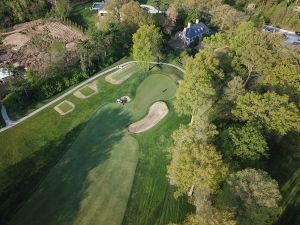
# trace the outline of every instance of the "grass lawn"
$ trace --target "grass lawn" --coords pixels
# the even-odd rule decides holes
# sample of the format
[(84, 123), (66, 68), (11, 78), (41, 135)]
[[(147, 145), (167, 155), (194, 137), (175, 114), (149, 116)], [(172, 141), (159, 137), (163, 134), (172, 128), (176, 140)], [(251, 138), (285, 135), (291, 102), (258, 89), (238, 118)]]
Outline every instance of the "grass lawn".
[[(102, 90), (101, 94), (96, 94), (92, 99), (82, 100), (70, 94), (66, 99), (74, 103), (76, 110), (62, 118), (50, 107), (19, 125), (0, 134), (1, 149), (0, 156), (0, 206), (1, 224), (6, 223), (15, 213), (17, 209), (21, 207), (11, 224), (118, 224), (122, 221), (133, 180), (139, 179), (134, 176), (135, 166), (139, 159), (142, 163), (143, 157), (138, 159), (138, 153), (144, 155), (137, 148), (137, 140), (123, 131), (129, 124), (143, 116), (154, 100), (167, 99), (163, 92), (155, 91), (146, 94), (153, 96), (145, 99), (138, 96), (143, 93), (137, 86), (147, 83), (152, 85), (152, 77), (156, 76), (159, 88), (154, 90), (163, 90), (163, 86), (175, 87), (173, 81), (165, 75), (158, 76), (157, 70), (155, 76), (140, 72), (121, 85), (115, 86), (108, 83), (102, 78), (98, 79), (98, 87)], [(165, 196), (166, 212), (161, 211), (159, 202), (155, 200), (151, 203), (153, 208), (157, 208), (156, 217), (172, 221), (181, 220), (183, 214), (169, 213), (168, 207), (179, 209), (187, 202), (182, 199), (176, 202), (172, 196), (172, 191), (167, 184), (164, 168), (167, 162), (165, 152), (161, 152), (162, 148), (152, 153), (161, 154), (154, 157), (165, 158), (159, 166), (153, 161), (143, 161), (143, 165), (149, 163), (149, 171), (157, 169), (156, 179), (164, 181), (163, 188), (155, 188), (160, 191), (157, 196)], [(134, 98), (132, 102), (124, 107), (115, 103), (111, 104), (117, 97), (128, 95)], [(149, 196), (145, 196), (144, 200), (141, 195), (139, 204), (143, 204)], [(156, 143), (155, 139), (146, 136), (147, 132), (144, 138)], [(145, 218), (148, 212), (144, 211), (139, 216)], [(173, 123), (173, 120), (165, 120), (164, 124)], [(142, 170), (143, 167), (138, 166), (136, 171)], [(166, 73), (162, 67), (161, 74)], [(139, 188), (143, 184), (139, 183)]]
[(90, 1), (85, 3), (80, 4), (76, 4), (72, 7), (69, 18), (73, 21), (80, 25), (86, 29), (92, 29), (96, 24), (99, 20), (99, 18), (97, 12), (98, 11), (94, 11), (90, 10), (91, 6), (94, 1)]
[(164, 225), (173, 222), (182, 222), (187, 213), (191, 213), (194, 209), (192, 205), (188, 204), (185, 198), (174, 199), (173, 194), (173, 188), (169, 184), (166, 175), (166, 165), (170, 162), (166, 150), (170, 145), (170, 134), (179, 126), (177, 125), (181, 122), (187, 123), (188, 121), (183, 118), (179, 118), (174, 111), (174, 110), (169, 100), (168, 103), (170, 111), (166, 118), (151, 130), (134, 136), (138, 140), (140, 157), (130, 198), (128, 203), (127, 210), (122, 225)]
[(95, 94), (96, 91), (89, 87), (90, 86), (86, 86), (82, 88), (79, 90), (83, 95), (86, 95), (84, 96), (88, 97), (92, 95)]

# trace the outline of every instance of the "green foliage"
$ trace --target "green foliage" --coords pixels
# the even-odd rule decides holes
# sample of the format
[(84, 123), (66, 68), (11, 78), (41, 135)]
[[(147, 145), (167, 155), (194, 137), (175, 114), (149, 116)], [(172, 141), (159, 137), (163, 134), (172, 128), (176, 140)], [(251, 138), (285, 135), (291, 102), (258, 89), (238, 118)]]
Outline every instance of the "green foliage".
[[(91, 33), (91, 38), (80, 43), (79, 46), (81, 69), (85, 72), (90, 75), (94, 73), (103, 67), (111, 64), (122, 57), (127, 53), (128, 47), (130, 43), (130, 38), (129, 33), (125, 32), (125, 27), (121, 23), (112, 21), (108, 24), (107, 29), (103, 30), (93, 30)], [(120, 51), (121, 48), (124, 51)]]
[(55, 13), (60, 17), (65, 17), (69, 16), (70, 10), (71, 12), (70, 0), (54, 0)]
[(235, 118), (241, 121), (247, 121), (255, 123), (262, 124), (269, 131), (274, 131), (282, 135), (286, 134), (288, 132), (293, 130), (298, 131), (300, 130), (300, 113), (294, 103), (289, 103), (289, 97), (286, 95), (280, 96), (274, 92), (268, 92), (262, 95), (251, 92), (246, 94), (243, 96), (239, 96), (236, 101), (236, 104), (232, 112)]
[(187, 193), (194, 184), (195, 190), (194, 188), (195, 195), (206, 196), (210, 193), (214, 193), (218, 188), (219, 183), (224, 179), (227, 173), (227, 167), (223, 164), (221, 155), (212, 144), (208, 144), (208, 142), (216, 133), (215, 126), (206, 123), (208, 122), (203, 118), (196, 120), (192, 126), (181, 126), (173, 135), (174, 146), (169, 149), (172, 155), (172, 159), (168, 169), (168, 176), (171, 182), (175, 184), (177, 189), (176, 196), (179, 196)]
[(120, 13), (122, 18), (122, 22), (124, 22), (130, 32), (134, 33), (140, 26), (145, 25), (149, 25), (154, 23), (154, 22), (150, 15), (141, 8), (138, 2), (132, 1), (131, 1), (128, 3), (121, 6)]
[(262, 133), (261, 129), (253, 125), (248, 124), (241, 127), (233, 126), (228, 128), (222, 135), (223, 145), (226, 150), (226, 154), (232, 159), (236, 157), (241, 160), (245, 161), (250, 160), (257, 160), (264, 156), (265, 157), (269, 154), (267, 153), (268, 149), (268, 145)]
[(245, 95), (246, 91), (244, 87), (244, 84), (243, 79), (239, 76), (235, 76), (233, 79), (228, 82), (226, 87), (224, 89), (224, 100), (228, 102), (234, 102), (237, 98), (239, 96)]
[(17, 23), (25, 22), (31, 20), (37, 19), (44, 16), (50, 8), (46, 0), (4, 0), (0, 1), (0, 28), (6, 28), (11, 26)]
[(174, 104), (176, 111), (181, 114), (189, 115), (193, 115), (198, 112), (200, 108), (199, 106), (206, 105), (213, 99), (216, 93), (216, 86), (224, 76), (223, 72), (219, 68), (219, 61), (212, 51), (200, 51), (194, 58), (190, 57), (189, 59), (185, 60), (185, 66), (186, 73), (184, 81), (180, 86), (176, 94), (176, 98)]
[(227, 199), (227, 204), (236, 211), (237, 215), (237, 220), (238, 224), (245, 225), (271, 225), (277, 219), (279, 212), (279, 208), (278, 204), (281, 199), (281, 195), (279, 191), (278, 183), (270, 177), (270, 176), (267, 172), (260, 170), (250, 169), (246, 169), (230, 175), (227, 181), (224, 194)]
[(148, 64), (147, 62), (151, 61), (155, 61), (160, 54), (160, 50), (162, 43), (162, 36), (158, 28), (153, 25), (142, 25), (138, 30), (133, 36), (133, 55), (134, 59), (138, 61), (138, 63), (141, 67), (145, 68), (149, 65)]

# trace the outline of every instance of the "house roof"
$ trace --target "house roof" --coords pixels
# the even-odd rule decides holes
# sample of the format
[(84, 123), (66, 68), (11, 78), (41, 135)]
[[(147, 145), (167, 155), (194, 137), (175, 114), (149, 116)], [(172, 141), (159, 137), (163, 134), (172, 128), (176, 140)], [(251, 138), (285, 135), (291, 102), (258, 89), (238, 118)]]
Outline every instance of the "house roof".
[(198, 22), (200, 23), (193, 24), (188, 28), (186, 28), (186, 32), (185, 36), (190, 39), (192, 39), (196, 37), (202, 36), (204, 33), (208, 33), (209, 31), (208, 27), (203, 23), (202, 22)]

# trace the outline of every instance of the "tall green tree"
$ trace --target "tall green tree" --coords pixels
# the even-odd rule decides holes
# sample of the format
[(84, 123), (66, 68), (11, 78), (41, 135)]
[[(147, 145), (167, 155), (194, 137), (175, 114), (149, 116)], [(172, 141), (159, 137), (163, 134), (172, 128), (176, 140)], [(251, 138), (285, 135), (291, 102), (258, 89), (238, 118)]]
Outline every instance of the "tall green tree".
[(232, 113), (235, 118), (241, 121), (249, 122), (258, 123), (262, 125), (269, 131), (274, 131), (282, 135), (283, 135), (290, 131), (300, 131), (300, 113), (294, 103), (289, 103), (289, 96), (285, 95), (282, 96), (277, 94), (274, 92), (268, 92), (262, 95), (253, 92), (249, 92), (243, 96), (240, 96), (237, 98), (235, 107), (232, 109)]
[(151, 61), (156, 61), (160, 54), (160, 51), (162, 44), (163, 39), (161, 34), (158, 28), (153, 25), (142, 25), (138, 30), (133, 36), (133, 53), (134, 59), (138, 61), (138, 63), (141, 67), (145, 68), (150, 65), (147, 63)]
[(214, 98), (216, 94), (216, 89), (218, 85), (224, 76), (223, 72), (220, 68), (218, 59), (215, 55), (213, 51), (201, 51), (193, 57), (195, 58), (191, 57), (185, 61), (184, 69), (186, 70), (184, 80), (179, 87), (176, 93), (176, 97), (174, 103), (175, 109), (179, 114), (190, 115), (194, 116), (199, 113), (203, 113), (207, 105), (211, 104), (211, 102)]

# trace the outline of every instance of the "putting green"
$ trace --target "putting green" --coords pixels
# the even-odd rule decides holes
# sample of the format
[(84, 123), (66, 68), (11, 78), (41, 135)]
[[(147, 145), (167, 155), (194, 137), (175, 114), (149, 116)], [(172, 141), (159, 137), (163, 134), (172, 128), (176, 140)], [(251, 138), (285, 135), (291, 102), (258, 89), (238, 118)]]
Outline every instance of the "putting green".
[(136, 92), (136, 96), (133, 101), (124, 106), (114, 103), (106, 105), (99, 110), (89, 121), (69, 149), (56, 165), (55, 165), (36, 191), (17, 213), (10, 224), (35, 225), (84, 224), (107, 225), (118, 225), (122, 223), (135, 173), (136, 166), (138, 161), (138, 142), (124, 130), (128, 125), (137, 120), (147, 113), (148, 107), (154, 102), (160, 100), (167, 100), (174, 96), (176, 89), (176, 84), (168, 76), (156, 74), (154, 75), (149, 75), (140, 85)]

